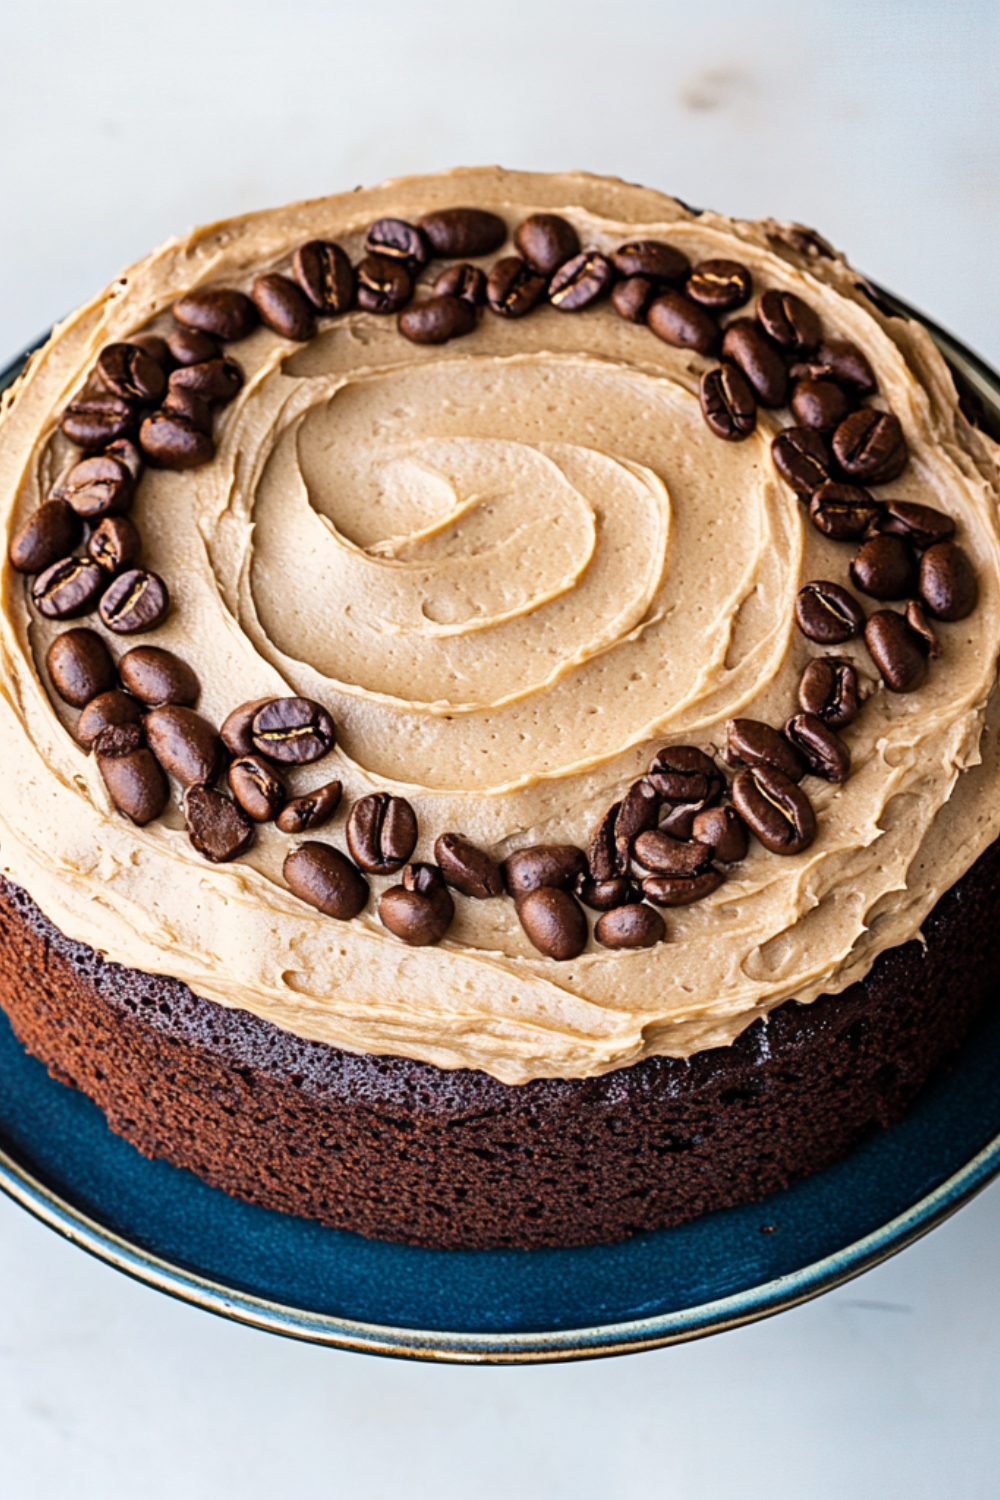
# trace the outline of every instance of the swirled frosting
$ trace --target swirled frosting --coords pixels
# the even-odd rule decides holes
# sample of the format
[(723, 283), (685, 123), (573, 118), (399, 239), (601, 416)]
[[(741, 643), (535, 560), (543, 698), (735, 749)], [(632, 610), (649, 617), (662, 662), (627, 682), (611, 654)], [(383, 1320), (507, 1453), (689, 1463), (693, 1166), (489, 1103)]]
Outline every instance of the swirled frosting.
[[(725, 720), (739, 713), (780, 725), (793, 710), (802, 666), (817, 651), (793, 629), (793, 598), (805, 578), (846, 579), (847, 551), (814, 532), (768, 457), (777, 417), (761, 411), (756, 434), (737, 445), (717, 441), (702, 421), (696, 391), (704, 361), (619, 318), (606, 303), (572, 316), (547, 307), (513, 323), (485, 314), (473, 335), (438, 349), (407, 344), (391, 319), (353, 311), (298, 346), (263, 328), (233, 348), (247, 383), (219, 420), (217, 459), (189, 473), (146, 472), (134, 507), (149, 566), (166, 578), (176, 607), (154, 639), (190, 661), (202, 681), (201, 711), (217, 724), (241, 701), (292, 692), (324, 702), (339, 724), (335, 756), (296, 773), (295, 794), (339, 775), (349, 803), (373, 789), (407, 796), (420, 818), (419, 858), (430, 859), (436, 835), (455, 829), (500, 857), (528, 843), (585, 842), (593, 823), (666, 743), (721, 746)], [(943, 650), (919, 693), (891, 696), (880, 687), (863, 647), (849, 646), (871, 689), (862, 714), (846, 732), (855, 768), (844, 786), (805, 782), (820, 819), (817, 841), (803, 855), (778, 859), (757, 846), (710, 899), (667, 914), (668, 941), (652, 949), (617, 953), (594, 945), (567, 964), (545, 959), (528, 944), (510, 901), (456, 898), (457, 920), (439, 946), (410, 950), (379, 925), (375, 902), (349, 924), (327, 918), (292, 896), (280, 876), (290, 840), (269, 825), (239, 863), (211, 867), (192, 849), (176, 811), (141, 829), (114, 811), (94, 762), (72, 739), (72, 715), (48, 689), (43, 662), (54, 627), (31, 612), (24, 580), (3, 564), (0, 726), (5, 782), (0, 815), (0, 865), (63, 931), (133, 968), (180, 977), (197, 993), (337, 1047), (485, 1070), (506, 1082), (594, 1075), (658, 1052), (678, 1056), (724, 1044), (781, 1001), (839, 991), (865, 974), (880, 951), (914, 937), (932, 905), (1000, 831), (1000, 748), (995, 690), (1000, 639), (1000, 540), (994, 448), (960, 416), (950, 375), (921, 325), (881, 316), (844, 260), (802, 254), (774, 223), (740, 223), (613, 180), (486, 170), (414, 179), (216, 224), (165, 245), (60, 326), (6, 401), (0, 423), (0, 499), (7, 536), (40, 501), (71, 457), (57, 420), (106, 343), (167, 322), (172, 302), (192, 286), (246, 286), (310, 238), (338, 239), (357, 260), (365, 227), (380, 214), (409, 218), (466, 202), (501, 213), (511, 230), (530, 211), (558, 211), (577, 227), (582, 243), (607, 250), (635, 237), (668, 239), (693, 260), (723, 256), (749, 265), (757, 288), (795, 291), (819, 311), (827, 334), (860, 344), (906, 434), (912, 460), (887, 493), (949, 511), (979, 575), (980, 603), (968, 620), (936, 626)], [(343, 813), (318, 835), (343, 847)]]

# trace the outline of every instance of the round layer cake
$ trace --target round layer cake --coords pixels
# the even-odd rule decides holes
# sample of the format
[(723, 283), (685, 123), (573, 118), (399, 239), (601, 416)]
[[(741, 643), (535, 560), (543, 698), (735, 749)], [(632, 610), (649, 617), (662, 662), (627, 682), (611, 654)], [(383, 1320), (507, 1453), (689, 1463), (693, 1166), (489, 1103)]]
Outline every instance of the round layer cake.
[(894, 315), (824, 240), (798, 226), (737, 222), (613, 180), (488, 170), (408, 180), (210, 226), (160, 249), (58, 328), (5, 399), (0, 424), (0, 488), (6, 529), (0, 727), (9, 787), (0, 812), (0, 1000), (29, 1049), (102, 1105), (114, 1130), (244, 1198), (362, 1232), (432, 1245), (565, 1244), (606, 1240), (762, 1195), (845, 1154), (872, 1125), (895, 1120), (991, 997), (1000, 909), (997, 708), (1000, 590), (996, 448), (962, 416), (951, 376), (921, 325)]

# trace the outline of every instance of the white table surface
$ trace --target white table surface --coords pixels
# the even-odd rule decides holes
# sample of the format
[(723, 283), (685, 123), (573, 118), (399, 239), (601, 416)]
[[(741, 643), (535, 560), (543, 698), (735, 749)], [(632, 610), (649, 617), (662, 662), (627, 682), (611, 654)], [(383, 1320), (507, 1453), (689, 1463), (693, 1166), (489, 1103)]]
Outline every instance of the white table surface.
[[(207, 218), (461, 162), (613, 172), (737, 214), (773, 214), (814, 224), (870, 273), (1000, 363), (1000, 311), (995, 270), (1000, 226), (1000, 7), (988, 0), (714, 0), (714, 4), (529, 0), (345, 3), (341, 0), (175, 0), (168, 6), (121, 0), (0, 0), (0, 351), (14, 352), (159, 240)], [(385, 1500), (670, 1496), (685, 1500), (994, 1500), (1000, 1490), (1000, 1185), (931, 1236), (862, 1280), (772, 1321), (689, 1346), (599, 1364), (512, 1369), (414, 1366), (301, 1346), (224, 1323), (136, 1285), (66, 1245), (7, 1201), (0, 1199), (0, 1500), (228, 1500), (304, 1494)]]

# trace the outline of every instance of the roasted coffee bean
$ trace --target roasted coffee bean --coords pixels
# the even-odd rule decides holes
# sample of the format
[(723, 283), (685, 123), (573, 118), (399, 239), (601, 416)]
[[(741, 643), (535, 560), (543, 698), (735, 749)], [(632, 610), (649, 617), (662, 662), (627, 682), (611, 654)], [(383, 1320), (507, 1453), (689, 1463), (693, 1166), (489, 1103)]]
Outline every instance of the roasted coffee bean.
[(163, 580), (156, 574), (144, 569), (132, 569), (122, 574), (107, 588), (100, 601), (99, 610), (102, 620), (108, 628), (119, 634), (133, 634), (155, 629), (165, 617), (169, 608), (169, 595)]
[(887, 688), (895, 692), (910, 692), (919, 688), (925, 679), (929, 652), (927, 642), (911, 625), (904, 615), (891, 611), (880, 611), (870, 616), (865, 627), (865, 641), (872, 658)]
[(63, 701), (74, 707), (83, 708), (94, 698), (114, 688), (116, 680), (116, 671), (114, 661), (103, 639), (95, 632), (86, 628), (74, 628), (59, 635), (51, 643), (46, 655), (46, 666), (53, 686)]
[(264, 757), (257, 755), (238, 758), (230, 765), (227, 776), (229, 787), (235, 799), (247, 814), (256, 822), (265, 822), (276, 818), (284, 806), (286, 793), (284, 785), (273, 768)]
[(908, 624), (921, 641), (929, 658), (935, 658), (940, 654), (937, 639), (924, 613), (924, 608), (918, 600), (908, 600), (905, 610), (905, 617)]
[(514, 239), (517, 250), (532, 269), (548, 279), (567, 261), (579, 254), (581, 248), (577, 232), (567, 220), (555, 214), (539, 213), (526, 218), (516, 229)]
[(123, 466), (133, 480), (133, 484), (137, 484), (143, 469), (143, 460), (142, 455), (136, 443), (130, 437), (122, 437), (110, 443), (104, 451), (102, 456), (106, 459), (115, 461)]
[(573, 888), (575, 896), (587, 906), (597, 911), (608, 911), (617, 907), (642, 901), (642, 889), (631, 879), (626, 877), (617, 877), (599, 882), (587, 877), (579, 878)]
[(410, 299), (413, 289), (413, 283), (405, 262), (382, 255), (369, 255), (358, 265), (356, 273), (356, 303), (362, 310), (379, 315), (388, 315), (399, 311)]
[(213, 417), (211, 409), (207, 402), (196, 392), (182, 386), (170, 387), (159, 414), (174, 419), (202, 434), (212, 435)]
[(334, 780), (287, 802), (277, 817), (276, 825), (282, 832), (295, 835), (323, 825), (329, 821), (337, 810), (342, 797), (342, 783), (338, 780)]
[(595, 938), (602, 946), (612, 949), (640, 949), (652, 947), (666, 938), (666, 928), (661, 915), (645, 904), (629, 904), (619, 906), (606, 912), (595, 925)]
[(169, 785), (162, 770), (149, 750), (144, 747), (142, 731), (137, 725), (104, 728), (93, 746), (99, 770), (115, 806), (139, 826), (143, 826), (161, 814), (169, 799)]
[(486, 289), (487, 302), (492, 311), (501, 317), (514, 318), (525, 316), (541, 301), (546, 289), (546, 278), (517, 256), (503, 257), (495, 263), (488, 275)]
[(806, 763), (810, 773), (833, 783), (842, 783), (849, 777), (851, 766), (851, 753), (844, 741), (816, 715), (804, 712), (789, 718), (784, 727), (784, 735)]
[(173, 314), (177, 322), (200, 333), (209, 335), (226, 342), (238, 341), (250, 335), (259, 324), (258, 311), (249, 297), (239, 291), (220, 288), (203, 288), (188, 293), (173, 305)]
[(65, 500), (79, 516), (91, 521), (109, 514), (123, 514), (131, 508), (135, 492), (135, 479), (123, 460), (106, 453), (86, 459), (75, 465), (54, 488), (51, 497)]
[(174, 360), (165, 337), (152, 333), (140, 333), (129, 338), (128, 343), (141, 350), (159, 365), (166, 374), (174, 367)]
[(658, 797), (653, 787), (644, 780), (633, 784), (623, 799), (608, 809), (596, 826), (591, 836), (587, 852), (589, 873), (595, 881), (602, 882), (628, 873), (634, 839), (640, 832), (656, 827), (658, 804)]
[(167, 387), (171, 393), (181, 389), (190, 390), (205, 402), (221, 405), (229, 404), (243, 385), (243, 372), (238, 363), (229, 357), (212, 359), (180, 368), (171, 374)]
[(349, 258), (341, 246), (334, 242), (313, 240), (298, 248), (293, 256), (293, 273), (298, 284), (314, 308), (323, 316), (333, 316), (346, 312), (353, 306), (355, 294), (355, 274)]
[(640, 276), (657, 283), (679, 283), (687, 277), (691, 269), (689, 260), (683, 253), (668, 243), (652, 240), (642, 240), (627, 243), (611, 253), (610, 258), (617, 274), (625, 279)]
[(700, 404), (705, 421), (715, 435), (728, 441), (740, 441), (753, 432), (756, 426), (757, 409), (753, 391), (740, 369), (734, 364), (724, 364), (703, 373), (699, 386)]
[(441, 941), (454, 918), (454, 903), (441, 871), (435, 866), (416, 862), (406, 865), (402, 873), (402, 883), (385, 890), (379, 901), (379, 918), (387, 929), (410, 946), (424, 946)]
[(221, 772), (226, 758), (222, 741), (210, 724), (194, 710), (185, 706), (170, 704), (150, 710), (145, 717), (144, 726), (149, 747), (162, 767), (185, 787), (212, 784)]
[(584, 851), (573, 845), (536, 845), (516, 851), (503, 862), (502, 871), (508, 893), (516, 899), (541, 887), (572, 888), (578, 879), (588, 876), (587, 860)]
[(343, 921), (348, 921), (360, 914), (367, 904), (370, 893), (368, 882), (354, 864), (340, 850), (319, 841), (307, 841), (286, 856), (283, 868), (284, 877), (293, 894), (325, 914)]
[(917, 572), (912, 552), (905, 541), (897, 535), (879, 534), (866, 541), (854, 556), (850, 568), (850, 576), (855, 587), (868, 596), (881, 600), (894, 600), (906, 597), (916, 591)]
[(688, 297), (701, 306), (716, 312), (730, 311), (742, 306), (749, 300), (752, 293), (752, 278), (749, 269), (740, 263), (725, 259), (709, 259), (696, 264), (685, 284), (685, 290)]
[(112, 515), (103, 517), (93, 530), (87, 544), (88, 555), (112, 576), (123, 571), (137, 567), (141, 560), (142, 544), (139, 532), (127, 516)]
[(661, 815), (658, 826), (660, 831), (674, 838), (686, 840), (693, 836), (693, 827), (698, 812), (702, 810), (702, 803), (678, 803), (668, 805)]
[(65, 409), (60, 426), (67, 439), (88, 453), (97, 453), (114, 440), (133, 432), (137, 424), (137, 410), (129, 400), (110, 394), (84, 395), (77, 398)]
[(166, 412), (158, 412), (147, 418), (142, 424), (140, 431), (140, 443), (144, 454), (155, 467), (180, 471), (190, 469), (211, 461), (215, 453), (215, 445), (211, 436), (183, 416)]
[(905, 467), (908, 459), (907, 445), (899, 422), (895, 415), (870, 408), (863, 408), (847, 416), (833, 433), (832, 442), (833, 453), (842, 472), (850, 479), (872, 484), (884, 483), (898, 477)]
[(75, 733), (80, 744), (86, 749), (92, 749), (101, 735), (106, 729), (125, 726), (141, 726), (145, 710), (142, 704), (117, 688), (102, 692), (87, 703), (78, 718)]
[(882, 507), (864, 489), (828, 480), (814, 490), (810, 499), (808, 513), (811, 522), (821, 533), (835, 540), (853, 540), (867, 535), (878, 521)]
[(277, 272), (256, 277), (252, 285), (251, 298), (263, 323), (284, 338), (300, 342), (310, 340), (317, 331), (316, 313), (311, 301), (294, 281)]
[(757, 307), (757, 317), (765, 332), (774, 343), (787, 353), (806, 353), (819, 345), (822, 335), (822, 326), (818, 314), (805, 302), (793, 293), (771, 289), (760, 296)]
[(648, 309), (654, 297), (659, 294), (661, 284), (649, 278), (641, 276), (633, 276), (616, 283), (612, 289), (611, 300), (617, 312), (628, 321), (641, 324), (646, 322)]
[(69, 554), (82, 538), (83, 526), (79, 516), (64, 498), (46, 500), (30, 515), (14, 534), (9, 547), (9, 560), (17, 571), (30, 574), (40, 573)]
[(850, 407), (848, 399), (843, 389), (831, 381), (821, 380), (799, 379), (794, 383), (790, 404), (792, 413), (797, 423), (801, 426), (828, 433), (836, 429), (849, 413)]
[(672, 346), (689, 349), (708, 357), (718, 350), (721, 338), (720, 330), (710, 313), (678, 291), (671, 290), (655, 298), (649, 305), (646, 318), (649, 328), (660, 338)]
[(735, 808), (727, 804), (722, 806), (707, 808), (696, 814), (693, 825), (693, 837), (698, 843), (709, 846), (712, 851), (713, 858), (724, 863), (734, 863), (745, 859), (748, 847), (748, 829)]
[(644, 871), (651, 874), (688, 877), (700, 874), (710, 867), (713, 855), (713, 849), (699, 842), (678, 840), (656, 829), (640, 833), (635, 841), (634, 857)]
[(803, 586), (796, 598), (795, 610), (797, 626), (807, 638), (825, 645), (841, 644), (861, 634), (865, 626), (865, 615), (863, 609), (849, 592), (836, 584), (826, 580), (814, 580)]
[(806, 226), (795, 223), (781, 224), (770, 220), (767, 233), (769, 239), (776, 245), (787, 245), (802, 257), (832, 259), (836, 256), (833, 247), (816, 231)]
[(272, 699), (259, 709), (252, 722), (251, 735), (255, 750), (273, 760), (287, 764), (310, 764), (332, 751), (336, 741), (335, 723), (327, 710), (314, 701), (299, 697)]
[(573, 895), (566, 890), (550, 886), (543, 886), (526, 892), (516, 903), (516, 911), (522, 927), (532, 945), (546, 957), (563, 962), (574, 959), (586, 948), (588, 936), (587, 919)]
[(155, 708), (171, 705), (193, 707), (201, 693), (198, 679), (192, 668), (183, 660), (168, 650), (154, 646), (139, 646), (131, 649), (122, 656), (119, 663), (119, 672), (124, 687), (144, 704)]
[(807, 665), (800, 681), (798, 695), (800, 706), (804, 712), (816, 716), (829, 727), (835, 729), (844, 727), (853, 721), (861, 707), (860, 687), (856, 666), (849, 660), (832, 656), (816, 658)]
[(653, 759), (646, 773), (646, 779), (664, 802), (701, 807), (715, 801), (722, 791), (723, 778), (714, 761), (704, 752), (694, 746), (669, 746), (658, 752)]
[(107, 581), (107, 574), (90, 558), (66, 557), (48, 567), (35, 580), (31, 587), (32, 600), (39, 613), (50, 619), (70, 619), (88, 613), (94, 606)]
[(974, 610), (978, 601), (978, 583), (974, 569), (966, 553), (955, 542), (945, 541), (930, 546), (921, 557), (919, 573), (919, 594), (926, 608), (934, 617), (947, 621), (956, 621), (964, 618)]
[(430, 247), (427, 239), (421, 230), (408, 222), (393, 218), (382, 218), (370, 225), (366, 233), (364, 245), (369, 255), (374, 255), (418, 266), (424, 266), (430, 258)]
[(432, 289), (434, 297), (459, 297), (477, 307), (484, 306), (486, 299), (486, 276), (483, 270), (468, 263), (459, 263), (446, 268), (434, 283)]
[(446, 832), (437, 838), (434, 848), (434, 853), (446, 881), (464, 895), (477, 899), (485, 899), (502, 895), (505, 889), (503, 874), (498, 863), (486, 853), (456, 833)]
[(183, 805), (186, 829), (192, 846), (210, 862), (219, 863), (231, 861), (247, 851), (255, 839), (255, 825), (245, 812), (223, 793), (206, 785), (194, 785), (184, 792)]
[(270, 698), (264, 698), (244, 703), (232, 712), (222, 724), (220, 734), (227, 749), (235, 756), (259, 753), (252, 737), (253, 721), (260, 710), (274, 700)]
[(411, 306), (398, 315), (399, 332), (415, 344), (441, 345), (453, 338), (471, 333), (476, 327), (476, 309), (471, 301), (455, 296), (436, 296), (426, 301)]
[(877, 389), (877, 382), (866, 356), (855, 344), (844, 340), (826, 340), (806, 359), (791, 366), (790, 373), (793, 379), (829, 380), (843, 387), (854, 396), (872, 395)]
[(405, 799), (385, 793), (372, 793), (358, 800), (351, 809), (347, 824), (347, 841), (354, 859), (362, 869), (377, 874), (390, 874), (400, 869), (410, 858), (416, 845), (418, 833), (416, 816), (412, 807)]
[(501, 247), (507, 235), (506, 223), (497, 215), (484, 209), (465, 207), (432, 211), (420, 219), (417, 226), (429, 243), (434, 256), (440, 258), (480, 257), (491, 254)]
[(688, 877), (662, 876), (650, 876), (643, 880), (642, 888), (645, 899), (658, 906), (675, 907), (690, 905), (712, 894), (724, 881), (724, 874), (714, 869), (709, 869), (699, 875)]
[(806, 773), (806, 763), (793, 746), (776, 730), (764, 722), (748, 718), (735, 718), (727, 722), (726, 760), (733, 768), (749, 768), (761, 765), (770, 766), (780, 771), (793, 782), (798, 783)]
[(740, 318), (729, 324), (723, 336), (722, 357), (740, 368), (750, 385), (759, 404), (771, 408), (785, 405), (788, 379), (784, 360), (758, 324), (749, 318)]
[(761, 844), (771, 852), (780, 855), (796, 855), (811, 846), (816, 834), (816, 819), (811, 803), (800, 787), (774, 767), (762, 765), (739, 771), (732, 784), (731, 792), (737, 811)]
[(955, 522), (951, 517), (931, 507), (916, 503), (887, 499), (880, 508), (878, 531), (903, 537), (916, 547), (922, 550), (937, 543), (951, 540), (955, 532)]
[(220, 358), (221, 348), (219, 341), (206, 333), (184, 327), (169, 331), (165, 339), (171, 356), (178, 366), (185, 367), (210, 362)]
[(551, 278), (548, 288), (549, 302), (558, 309), (565, 312), (579, 311), (600, 299), (610, 288), (615, 279), (615, 272), (612, 263), (597, 251), (592, 250), (582, 252), (563, 264)]
[(778, 433), (771, 443), (772, 460), (779, 474), (801, 499), (807, 499), (821, 485), (830, 479), (831, 461), (829, 450), (821, 434), (813, 429), (793, 425)]
[(104, 385), (113, 395), (145, 405), (153, 404), (159, 401), (166, 389), (166, 376), (162, 365), (136, 344), (117, 342), (104, 347), (97, 359), (97, 374)]

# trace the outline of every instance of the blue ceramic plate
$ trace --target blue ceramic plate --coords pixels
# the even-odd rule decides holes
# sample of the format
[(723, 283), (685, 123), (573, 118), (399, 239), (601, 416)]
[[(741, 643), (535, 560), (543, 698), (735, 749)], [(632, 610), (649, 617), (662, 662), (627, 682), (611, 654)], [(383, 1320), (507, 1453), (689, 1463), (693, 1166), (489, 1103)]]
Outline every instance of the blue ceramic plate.
[[(79, 1246), (154, 1287), (232, 1319), (289, 1336), (367, 1352), (469, 1362), (527, 1362), (625, 1353), (689, 1339), (766, 1316), (830, 1289), (898, 1251), (953, 1212), (1000, 1171), (1000, 1007), (995, 1007), (946, 1072), (931, 1084), (904, 1123), (869, 1138), (849, 1159), (757, 1204), (708, 1215), (692, 1223), (609, 1246), (565, 1250), (468, 1252), (432, 1251), (373, 1241), (237, 1202), (183, 1170), (147, 1160), (109, 1130), (101, 1113), (83, 1096), (57, 1083), (19, 1045), (0, 1014), (0, 1188)], [(968, 390), (1000, 424), (1000, 380), (974, 356), (931, 324), (927, 325)], [(23, 366), (21, 359), (0, 377), (1, 390)]]

